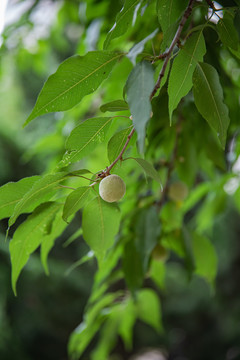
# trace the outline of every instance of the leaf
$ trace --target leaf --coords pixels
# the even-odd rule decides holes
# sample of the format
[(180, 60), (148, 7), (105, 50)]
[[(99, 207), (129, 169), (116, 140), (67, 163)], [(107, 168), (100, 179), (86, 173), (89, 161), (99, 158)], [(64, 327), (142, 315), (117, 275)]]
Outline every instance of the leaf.
[(141, 211), (136, 221), (136, 232), (135, 245), (141, 256), (144, 273), (148, 270), (148, 265), (150, 256), (153, 250), (157, 243), (159, 235), (161, 230), (159, 218), (155, 208), (151, 207), (142, 211)]
[(138, 318), (154, 328), (158, 333), (162, 330), (161, 311), (159, 299), (157, 295), (153, 290), (149, 289), (144, 289), (139, 291), (137, 295), (137, 302)]
[(129, 76), (126, 83), (127, 97), (128, 102), (133, 119), (133, 124), (136, 130), (138, 137), (138, 144), (141, 153), (144, 149), (145, 137), (145, 131), (146, 125), (150, 117), (151, 113), (151, 107), (150, 96), (152, 91), (154, 87), (154, 73), (152, 65), (146, 61), (142, 61), (135, 66)]
[(129, 240), (131, 241), (128, 241), (124, 248), (122, 263), (124, 273), (124, 277), (128, 287), (132, 292), (134, 292), (142, 286), (143, 281), (144, 277), (141, 255), (137, 249), (133, 240)]
[(225, 11), (223, 18), (220, 18), (216, 26), (219, 36), (221, 40), (224, 45), (233, 49), (236, 50), (238, 49), (239, 39), (238, 34), (233, 22), (233, 16), (226, 12)]
[(169, 104), (170, 124), (171, 122), (173, 112), (177, 107), (181, 99), (191, 90), (192, 86), (192, 79), (193, 73), (198, 61), (202, 61), (203, 57), (206, 52), (205, 42), (203, 37), (202, 32), (196, 32), (189, 37), (184, 46), (179, 53), (173, 62), (173, 65), (170, 74), (168, 86)]
[(20, 273), (22, 269), (27, 262), (32, 252), (34, 252), (41, 243), (45, 234), (48, 232), (48, 226), (53, 220), (55, 216), (61, 205), (57, 203), (52, 202), (48, 202), (41, 205), (28, 217), (26, 221), (19, 226), (15, 232), (11, 241), (9, 245), (12, 268), (12, 286), (15, 296), (16, 294), (16, 283)]
[(112, 163), (117, 157), (120, 153), (127, 139), (129, 134), (130, 134), (131, 128), (127, 128), (118, 132), (112, 136), (108, 143), (108, 158), (110, 163)]
[(200, 113), (207, 121), (212, 128), (216, 131), (219, 138), (221, 144), (224, 149), (225, 146), (227, 133), (227, 129), (230, 121), (228, 114), (228, 110), (227, 106), (223, 102), (223, 91), (220, 83), (218, 74), (215, 68), (208, 64), (200, 62), (197, 66), (194, 72), (193, 77), (193, 90), (195, 102), (197, 108)]
[(67, 276), (74, 270), (79, 266), (87, 262), (92, 259), (93, 259), (94, 255), (94, 252), (90, 250), (89, 252), (80, 259), (75, 262), (66, 270), (65, 275)]
[(106, 49), (109, 45), (111, 41), (115, 38), (119, 37), (125, 33), (130, 25), (132, 21), (135, 8), (138, 4), (140, 0), (125, 0), (124, 6), (123, 7), (120, 11), (116, 17), (116, 21), (111, 29), (107, 35), (106, 39), (105, 40), (103, 48)]
[(124, 111), (129, 109), (128, 104), (123, 100), (114, 100), (116, 101), (112, 101), (105, 104), (100, 107), (100, 110), (105, 113), (106, 112), (108, 111), (109, 112)]
[(161, 180), (159, 175), (158, 173), (151, 163), (144, 159), (140, 158), (134, 158), (132, 157), (128, 159), (132, 159), (136, 161), (142, 168), (146, 174), (146, 175), (150, 177), (161, 185), (161, 189), (162, 187)]
[(105, 136), (110, 126), (113, 117), (99, 117), (86, 120), (74, 129), (69, 136), (66, 142), (66, 147), (67, 151), (64, 156), (62, 160), (59, 164), (59, 166), (65, 166), (69, 164), (80, 160), (91, 152), (99, 143), (104, 141)]
[(127, 56), (130, 59), (134, 66), (136, 65), (136, 58), (144, 49), (145, 44), (150, 40), (153, 39), (159, 30), (160, 29), (156, 29), (149, 35), (141, 41), (133, 46), (128, 53)]
[(41, 245), (41, 261), (44, 268), (46, 274), (49, 275), (49, 271), (47, 261), (48, 255), (54, 244), (56, 240), (63, 232), (67, 226), (68, 225), (62, 218), (62, 205), (57, 213), (55, 218), (52, 224), (51, 232), (48, 235), (44, 236)]
[(194, 233), (192, 237), (192, 244), (195, 261), (195, 273), (203, 277), (204, 277), (212, 286), (215, 279), (217, 272), (217, 256), (213, 245), (212, 244), (207, 238)]
[(32, 112), (26, 121), (24, 125), (26, 125), (36, 117), (48, 113), (58, 111), (64, 111), (70, 109), (80, 102), (83, 97), (95, 91), (99, 86), (103, 80), (107, 78), (113, 67), (122, 55), (116, 53), (105, 51), (93, 51), (88, 53), (84, 56), (74, 56), (69, 58), (62, 63), (54, 74), (50, 76), (44, 85), (39, 95), (36, 103)]
[(163, 32), (165, 36), (170, 27), (177, 21), (183, 12), (186, 8), (188, 4), (188, 0), (183, 0), (179, 1), (173, 0), (157, 0), (157, 13), (159, 22), (161, 26)]
[(67, 222), (68, 218), (68, 217), (77, 212), (80, 208), (84, 207), (88, 200), (89, 194), (94, 191), (93, 190), (92, 188), (88, 186), (84, 186), (77, 189), (69, 194), (65, 202), (63, 210), (63, 214), (62, 216), (63, 220)]
[(82, 221), (83, 237), (86, 242), (94, 252), (98, 260), (100, 266), (102, 265), (106, 252), (114, 243), (114, 238), (118, 231), (120, 223), (120, 211), (117, 205), (108, 203), (104, 201), (99, 196), (94, 199), (84, 208), (83, 213)]
[(123, 340), (126, 349), (128, 350), (132, 349), (132, 344), (133, 330), (134, 324), (136, 320), (136, 309), (134, 305), (133, 301), (131, 297), (128, 297), (121, 305), (121, 313), (120, 311), (121, 320), (118, 331), (119, 334)]
[(37, 181), (34, 184), (30, 189), (22, 198), (17, 204), (12, 215), (9, 220), (9, 228), (13, 225), (20, 214), (28, 212), (30, 207), (34, 208), (40, 204), (50, 199), (53, 195), (56, 190), (56, 187), (59, 182), (63, 181), (67, 173), (61, 172), (53, 174), (49, 174), (42, 177)]
[[(40, 179), (40, 176), (34, 176), (26, 178), (25, 178), (17, 182), (11, 182), (6, 184), (0, 188), (0, 219), (6, 218), (11, 216), (13, 212), (16, 205), (31, 188), (34, 184), (34, 183)], [(35, 208), (30, 205), (29, 210), (28, 208), (26, 212), (30, 212)]]
[(153, 280), (160, 289), (164, 289), (165, 285), (165, 275), (166, 269), (164, 261), (154, 260), (154, 258), (151, 262), (151, 264), (150, 275)]

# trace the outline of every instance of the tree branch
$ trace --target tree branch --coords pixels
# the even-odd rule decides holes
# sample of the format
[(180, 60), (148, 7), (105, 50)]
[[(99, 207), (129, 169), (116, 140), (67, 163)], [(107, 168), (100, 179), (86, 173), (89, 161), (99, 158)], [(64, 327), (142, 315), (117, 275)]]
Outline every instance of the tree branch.
[[(169, 48), (164, 54), (159, 55), (159, 58), (165, 58), (162, 69), (161, 70), (158, 79), (150, 96), (150, 102), (154, 96), (159, 88), (160, 88), (161, 81), (164, 75), (169, 61), (171, 57), (171, 54), (176, 44), (179, 42), (181, 33), (182, 33), (183, 28), (187, 20), (191, 14), (193, 6), (195, 0), (189, 0), (189, 4), (184, 13), (177, 30), (175, 35)], [(135, 132), (135, 128), (133, 128), (128, 136), (128, 137), (121, 151), (115, 160), (111, 163), (109, 167), (108, 167), (99, 174), (98, 173), (98, 178), (103, 178), (109, 175), (111, 170), (120, 159), (122, 159), (122, 156), (126, 149), (129, 143), (131, 138)], [(169, 167), (169, 176), (170, 178), (171, 171)], [(166, 188), (165, 193), (167, 190)], [(164, 188), (163, 191), (164, 193)]]
[(164, 55), (165, 59), (157, 81), (155, 86), (151, 94), (150, 99), (152, 99), (160, 87), (161, 81), (164, 76), (167, 66), (171, 56), (171, 54), (175, 46), (178, 42), (184, 26), (187, 20), (191, 14), (193, 6), (195, 0), (190, 0), (187, 8), (185, 11), (177, 30), (175, 35), (169, 48), (165, 53), (160, 56)]
[(122, 159), (122, 156), (126, 149), (135, 131), (135, 128), (133, 128), (129, 134), (125, 143), (121, 151), (115, 160), (107, 167), (105, 171), (103, 171), (100, 175), (99, 173), (99, 177), (103, 177), (108, 176), (111, 170), (120, 159)]

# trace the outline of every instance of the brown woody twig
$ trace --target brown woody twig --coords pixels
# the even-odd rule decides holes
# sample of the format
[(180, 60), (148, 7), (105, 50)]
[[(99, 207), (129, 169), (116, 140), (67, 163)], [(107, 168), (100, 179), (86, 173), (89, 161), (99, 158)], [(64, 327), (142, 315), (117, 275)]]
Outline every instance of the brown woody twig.
[[(170, 62), (171, 54), (176, 44), (179, 42), (181, 33), (182, 33), (183, 28), (187, 20), (191, 14), (193, 6), (195, 0), (189, 0), (189, 2), (188, 6), (185, 11), (182, 18), (177, 30), (168, 50), (164, 53), (159, 55), (159, 59), (163, 58), (165, 59), (157, 81), (152, 92), (150, 96), (150, 102), (160, 87), (161, 81), (164, 76), (169, 60)], [(127, 139), (121, 151), (115, 160), (103, 171), (99, 174), (98, 173), (98, 178), (102, 178), (107, 176), (109, 175), (111, 170), (119, 160), (121, 160), (124, 153), (129, 143), (131, 138), (135, 132), (135, 128), (133, 128), (129, 134)], [(170, 165), (168, 171), (168, 176), (170, 179), (171, 172), (173, 172)], [(163, 193), (167, 191), (164, 186), (163, 191)], [(163, 194), (162, 198), (164, 202), (165, 195)], [(173, 153), (177, 151), (178, 150), (174, 149)], [(176, 148), (176, 143), (175, 146)]]

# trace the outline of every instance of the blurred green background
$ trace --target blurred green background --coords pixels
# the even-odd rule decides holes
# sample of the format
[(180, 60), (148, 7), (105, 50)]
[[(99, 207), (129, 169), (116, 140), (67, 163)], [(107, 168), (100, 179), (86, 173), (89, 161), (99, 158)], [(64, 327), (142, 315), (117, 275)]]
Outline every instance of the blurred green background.
[[(111, 85), (118, 74), (112, 73), (112, 83), (105, 84), (98, 92), (85, 98), (79, 106), (64, 114), (58, 113), (45, 116), (32, 122), (28, 127), (23, 129), (22, 125), (34, 104), (39, 91), (48, 75), (55, 71), (59, 63), (75, 53), (82, 55), (101, 46), (106, 32), (111, 28), (117, 11), (121, 8), (122, 2), (106, 0), (102, 1), (92, 0), (82, 1), (72, 0), (60, 1), (40, 0), (18, 1), (10, 0), (7, 7), (5, 28), (2, 34), (0, 56), (0, 185), (10, 181), (17, 181), (23, 177), (43, 173), (53, 169), (62, 156), (64, 140), (79, 119), (91, 115), (99, 105), (99, 98), (103, 91), (106, 101), (114, 91), (118, 97), (124, 84), (124, 79)], [(203, 280), (195, 276), (191, 280), (178, 258), (168, 262), (164, 290), (159, 293), (162, 301), (163, 324), (165, 331), (162, 335), (157, 335), (153, 329), (138, 321), (134, 327), (134, 346), (132, 352), (126, 352), (120, 339), (110, 359), (114, 360), (129, 359), (136, 354), (153, 349), (161, 349), (162, 356), (171, 360), (240, 360), (240, 215), (229, 200), (225, 205), (224, 212), (216, 216), (210, 237), (216, 248), (218, 256), (219, 266), (215, 289), (211, 289)], [(96, 268), (96, 263), (94, 259), (65, 275), (71, 264), (89, 251), (80, 235), (71, 242), (71, 236), (78, 230), (81, 220), (80, 212), (58, 240), (49, 257), (50, 277), (45, 275), (37, 253), (31, 258), (19, 280), (19, 288), (18, 297), (14, 297), (11, 287), (11, 278), (8, 245), (4, 240), (8, 220), (0, 221), (0, 360), (67, 360), (67, 341), (72, 331), (81, 322), (85, 305), (90, 294)], [(161, 360), (161, 355), (151, 353), (140, 359)], [(94, 340), (82, 358), (86, 360), (94, 344)], [(92, 159), (93, 165), (101, 163), (101, 159)], [(21, 216), (17, 224), (26, 218)]]

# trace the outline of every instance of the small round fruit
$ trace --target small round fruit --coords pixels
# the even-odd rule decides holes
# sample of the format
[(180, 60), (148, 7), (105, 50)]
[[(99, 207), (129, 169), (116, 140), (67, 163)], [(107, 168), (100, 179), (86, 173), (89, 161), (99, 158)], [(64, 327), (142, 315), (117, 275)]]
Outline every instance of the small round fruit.
[(163, 261), (163, 262), (167, 260), (168, 256), (168, 254), (169, 254), (167, 249), (162, 246), (161, 244), (157, 244), (153, 250), (152, 253), (152, 258), (157, 261)]
[(126, 187), (124, 181), (117, 175), (113, 174), (106, 177), (101, 180), (99, 187), (99, 193), (101, 197), (104, 201), (112, 203), (117, 201), (121, 199), (124, 195), (126, 190)]
[(169, 186), (168, 195), (171, 200), (178, 202), (182, 202), (188, 195), (188, 188), (186, 184), (180, 181), (176, 181)]

